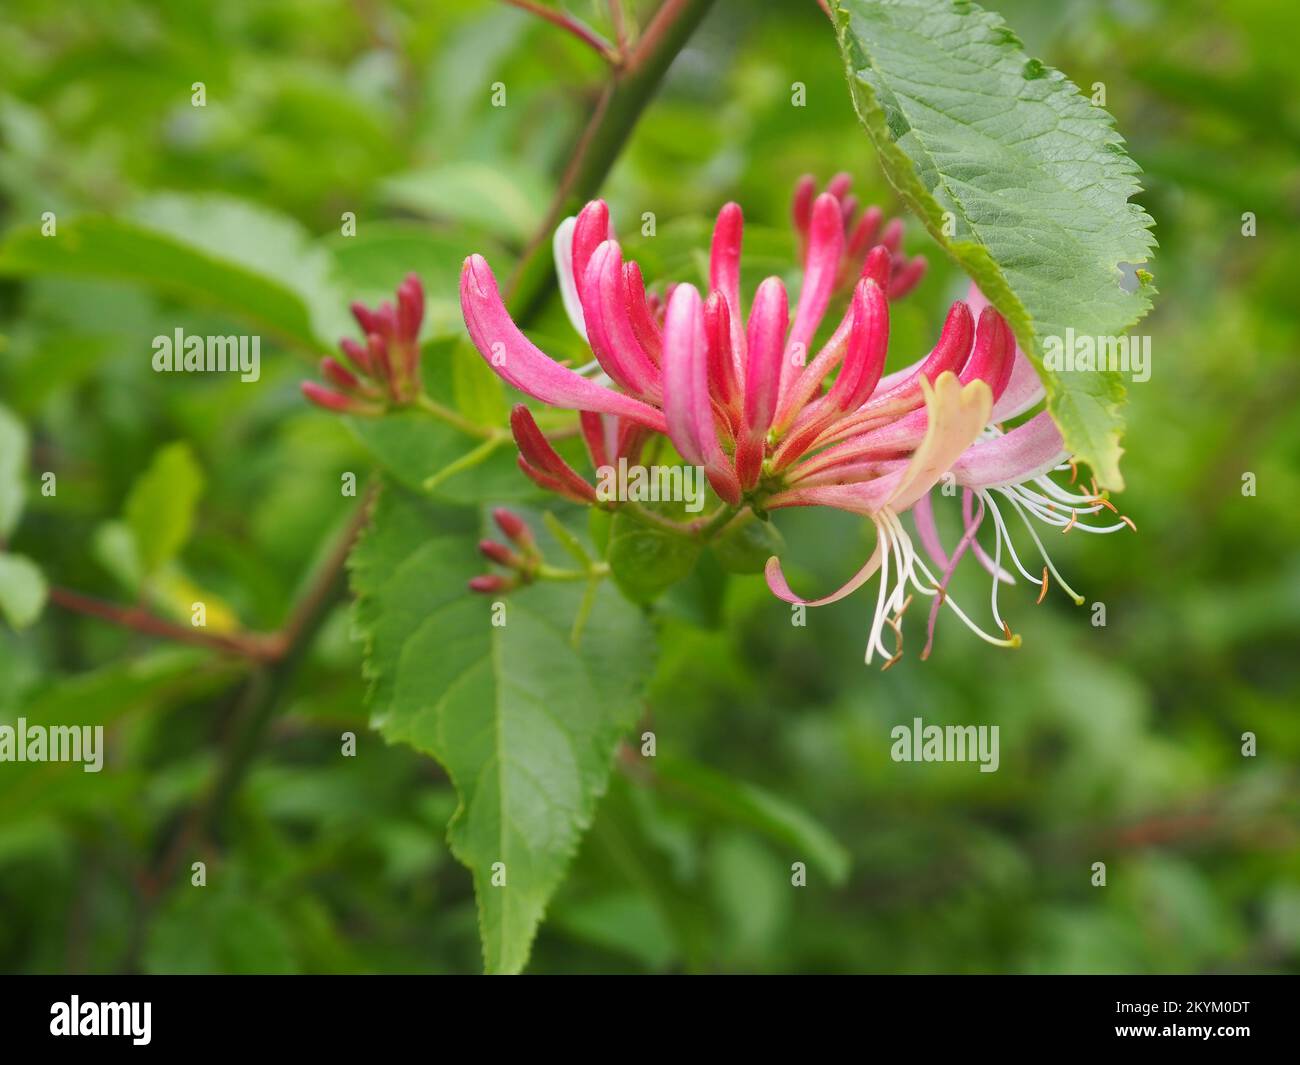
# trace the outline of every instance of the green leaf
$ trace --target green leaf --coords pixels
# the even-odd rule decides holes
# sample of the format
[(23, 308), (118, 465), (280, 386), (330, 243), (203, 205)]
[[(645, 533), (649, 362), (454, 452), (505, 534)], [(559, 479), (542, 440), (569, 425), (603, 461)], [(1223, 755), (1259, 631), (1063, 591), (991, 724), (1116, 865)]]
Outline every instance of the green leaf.
[(131, 595), (138, 595), (144, 576), (137, 539), (130, 526), (123, 520), (111, 520), (101, 523), (95, 530), (91, 541), (92, 555)]
[[(482, 446), (484, 441), (446, 425), (423, 411), (396, 411), (379, 417), (348, 418), (348, 425), (382, 468), (401, 484), (415, 491), (424, 492), (429, 479)], [(447, 502), (469, 504), (490, 500), (501, 502), (536, 497), (537, 491), (518, 469), (515, 448), (508, 440), (471, 468), (438, 480), (432, 495)]]
[(762, 572), (767, 562), (772, 556), (781, 554), (784, 547), (784, 539), (771, 521), (747, 520), (726, 531), (711, 543), (711, 548), (722, 568), (726, 571), (741, 574), (753, 574)]
[(384, 184), (382, 194), (389, 204), (436, 218), (449, 219), (480, 227), (490, 233), (523, 242), (534, 234), (544, 218), (551, 192), (548, 182), (517, 160), (508, 168), (470, 161), (453, 162), (393, 177)]
[(805, 861), (819, 868), (836, 887), (846, 881), (850, 866), (850, 855), (826, 828), (801, 809), (763, 789), (722, 774), (686, 759), (660, 754), (654, 761), (655, 775), (668, 794), (674, 794), (721, 817), (752, 827), (790, 848), (790, 861)]
[[(437, 508), (389, 484), (379, 499), (371, 526), (350, 558), (357, 630), (364, 636), (373, 721), (388, 740), (406, 743), (436, 758), (447, 769), (460, 799), (447, 836), (453, 853), (473, 874), (487, 972), (518, 972), (525, 966), (535, 932), (605, 789), (617, 742), (637, 718), (637, 693), (652, 663), (652, 634), (644, 617), (607, 586), (599, 589), (580, 651), (571, 646), (569, 630), (584, 590), (581, 584), (542, 583), (510, 594), (499, 606), (466, 590), (466, 580), (485, 568), (474, 547), (483, 518), (474, 510)], [(545, 552), (556, 547), (533, 523)]]
[(1137, 165), (1129, 158), (1106, 110), (1091, 104), (1063, 74), (1029, 58), (1001, 18), (965, 0), (838, 0), (837, 30), (855, 107), (891, 183), (936, 239), (1005, 316), (1046, 382), (1049, 408), (1072, 452), (1091, 465), (1101, 485), (1119, 489), (1123, 388), (1118, 372), (1051, 372), (1043, 367), (1043, 344), (1046, 337), (1121, 335), (1150, 308), (1150, 286), (1123, 291), (1119, 263), (1145, 263), (1154, 245), (1150, 217), (1129, 198), (1139, 192)]
[(189, 539), (196, 505), (203, 489), (203, 475), (187, 443), (181, 441), (163, 447), (155, 455), (149, 467), (133, 484), (124, 508), (124, 517), (133, 534), (144, 573), (153, 574), (164, 564), (174, 558)]
[(354, 237), (334, 236), (329, 243), (337, 268), (338, 282), (350, 301), (357, 300), (374, 305), (393, 298), (397, 286), (409, 272), (416, 272), (423, 284), (426, 301), (424, 335), (463, 334), (463, 323), (458, 296), (459, 275), (462, 262), (471, 251), (482, 250), (468, 241), (430, 232), (427, 226), (362, 221)]
[(450, 352), (454, 402), (458, 411), (478, 424), (493, 427), (501, 427), (507, 425), (509, 409), (502, 381), (488, 366), (471, 344), (464, 342), (455, 345)]
[(26, 491), (25, 480), (27, 473), (28, 437), (25, 427), (6, 407), (0, 404), (0, 540), (7, 538), (14, 531), (23, 510)]
[(607, 555), (613, 578), (625, 595), (636, 603), (649, 604), (667, 589), (686, 577), (694, 567), (701, 550), (700, 541), (643, 524), (623, 513), (615, 513), (610, 526)]
[(277, 335), (280, 339), (319, 351), (349, 331), (346, 294), (335, 284), (333, 259), (295, 221), (277, 213), (229, 197), (164, 195), (144, 200), (126, 217), (85, 216), (59, 220), (57, 234), (46, 237), (37, 226), (15, 229), (0, 248), (0, 275), (68, 275), (136, 281), (200, 304), (216, 306)]
[(29, 559), (21, 555), (0, 553), (0, 612), (16, 630), (25, 628), (38, 618), (46, 602), (48, 590), (44, 577), (39, 568)]

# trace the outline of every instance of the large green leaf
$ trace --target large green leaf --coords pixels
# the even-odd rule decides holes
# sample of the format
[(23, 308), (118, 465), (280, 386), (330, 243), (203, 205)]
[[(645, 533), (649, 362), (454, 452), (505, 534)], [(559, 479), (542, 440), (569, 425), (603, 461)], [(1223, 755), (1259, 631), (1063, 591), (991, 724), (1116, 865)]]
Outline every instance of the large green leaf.
[(346, 296), (335, 280), (333, 259), (296, 222), (272, 211), (228, 197), (165, 195), (145, 199), (127, 217), (85, 216), (59, 220), (56, 234), (44, 237), (36, 226), (15, 229), (0, 248), (0, 275), (50, 274), (132, 280), (204, 305), (214, 305), (276, 335), (281, 340), (317, 350), (349, 331)]
[[(357, 602), (355, 620), (364, 640), (374, 722), (388, 740), (404, 742), (436, 758), (447, 769), (461, 801), (449, 827), (449, 844), (474, 879), (487, 972), (517, 972), (525, 966), (535, 932), (605, 789), (616, 745), (637, 716), (636, 695), (652, 661), (652, 634), (644, 617), (607, 586), (599, 589), (578, 650), (570, 644), (570, 628), (584, 590), (580, 584), (540, 584), (509, 595), (504, 601), (504, 624), (494, 626), (494, 602), (466, 591), (467, 578), (487, 568), (475, 551), (477, 511), (439, 509), (389, 484), (382, 494), (369, 529), (353, 553), (350, 566)], [(555, 548), (535, 522), (541, 543), (552, 553)]]
[(1137, 166), (1127, 155), (1109, 113), (1085, 99), (1064, 75), (1027, 56), (1017, 38), (999, 17), (966, 0), (837, 0), (837, 27), (855, 107), (879, 153), (886, 176), (930, 231), (1010, 322), (1023, 349), (1036, 361), (1047, 385), (1049, 407), (1070, 449), (1092, 466), (1101, 485), (1118, 488), (1123, 384), (1116, 372), (1048, 372), (1041, 363), (1046, 336), (1120, 336), (1150, 308), (1149, 284), (1129, 293), (1121, 287), (1120, 263), (1144, 264), (1154, 245), (1150, 217), (1129, 198), (1140, 191)]

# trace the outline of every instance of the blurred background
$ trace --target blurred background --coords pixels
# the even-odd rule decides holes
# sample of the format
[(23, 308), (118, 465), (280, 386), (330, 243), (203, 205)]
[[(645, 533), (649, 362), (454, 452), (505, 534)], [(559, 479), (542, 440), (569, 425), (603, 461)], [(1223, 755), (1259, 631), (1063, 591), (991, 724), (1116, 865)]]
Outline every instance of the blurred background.
[[(1150, 381), (1131, 386), (1121, 507), (1138, 533), (1054, 538), (1053, 559), (1089, 605), (1017, 585), (1001, 601), (1025, 646), (997, 652), (945, 618), (929, 662), (913, 653), (885, 674), (861, 663), (875, 589), (809, 615), (799, 629), (761, 581), (701, 565), (659, 610), (660, 646), (646, 712), (662, 754), (683, 766), (672, 789), (618, 773), (538, 937), (529, 971), (1030, 972), (1294, 971), (1300, 967), (1300, 417), (1300, 311), (1293, 264), (1300, 258), (1300, 10), (1265, 0), (1124, 0), (1047, 4), (993, 0), (1027, 47), (1092, 95), (1098, 82), (1139, 165), (1158, 240)], [(506, 268), (536, 230), (603, 73), (598, 57), (548, 24), (497, 3), (365, 0), (8, 2), (0, 33), (0, 224), (7, 238), (47, 213), (166, 216), (165, 204), (210, 204), (181, 221), (193, 239), (221, 244), (223, 210), (264, 218), (260, 241), (224, 253), (280, 278), (341, 334), (347, 299), (377, 300), (411, 268), (422, 273), (435, 333), (459, 329), (454, 282), (470, 250)], [(177, 827), (222, 781), (256, 677), (239, 660), (133, 633), (54, 606), (23, 634), (0, 629), (0, 718), (106, 723), (110, 754), (98, 776), (67, 765), (0, 765), (0, 969), (10, 972), (476, 972), (481, 967), (470, 878), (442, 842), (456, 798), (436, 763), (367, 731), (360, 653), (342, 600), (325, 618), (218, 825), (190, 842), (214, 870), (205, 892), (186, 890), (190, 850), (177, 865)], [(38, 559), (51, 583), (120, 602), (141, 594), (119, 536), (125, 504), (162, 447), (184, 441), (199, 501), (192, 535), (151, 585), (152, 608), (184, 621), (197, 588), (220, 625), (275, 630), (316, 563), (323, 534), (346, 519), (335, 488), (343, 471), (368, 469), (365, 452), (340, 421), (303, 403), (297, 388), (318, 352), (289, 338), (263, 340), (261, 385), (151, 372), (149, 340), (160, 332), (236, 333), (233, 317), (194, 294), (138, 280), (129, 244), (117, 265), (76, 276), (7, 264), (0, 279), (0, 400), (32, 430), (32, 471), (58, 471), (57, 496), (33, 494), (10, 547)], [(789, 192), (800, 173), (852, 172), (861, 198), (898, 210), (853, 114), (831, 28), (816, 3), (718, 1), (640, 122), (604, 189), (621, 234), (654, 211), (658, 234), (635, 244), (650, 277), (700, 259), (709, 218), (728, 198), (742, 202), (753, 233), (746, 280), (792, 269)], [(779, 520), (802, 589), (843, 581), (869, 552), (868, 530), (846, 517), (799, 513)], [(890, 728), (913, 719), (1001, 726), (1001, 769), (890, 761)], [(913, 223), (905, 245), (932, 258), (922, 287), (894, 310), (891, 358), (900, 365), (927, 349), (964, 282)], [(574, 342), (554, 296), (531, 326), (558, 353)], [(963, 567), (954, 589), (974, 610), (988, 595), (983, 572)], [(609, 34), (604, 3), (569, 6)], [(337, 757), (342, 730), (357, 732), (361, 757)], [(787, 887), (794, 860), (811, 863), (805, 890)], [(339, 236), (343, 211), (359, 217), (356, 239)], [(841, 847), (851, 861), (847, 879), (832, 883)], [(323, 255), (336, 276), (312, 289)], [(1107, 886), (1093, 887), (1093, 862), (1106, 862)], [(791, 106), (792, 83), (805, 83), (806, 107)], [(1242, 733), (1255, 733), (1258, 754), (1242, 757)]]

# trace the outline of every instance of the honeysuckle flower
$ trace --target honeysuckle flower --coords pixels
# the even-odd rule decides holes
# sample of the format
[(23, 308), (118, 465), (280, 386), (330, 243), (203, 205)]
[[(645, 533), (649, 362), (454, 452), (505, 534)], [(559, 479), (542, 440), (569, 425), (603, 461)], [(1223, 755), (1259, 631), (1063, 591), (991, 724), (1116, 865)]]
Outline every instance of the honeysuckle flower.
[(309, 400), (329, 410), (353, 414), (378, 415), (390, 406), (402, 406), (412, 404), (421, 392), (418, 337), (425, 309), (424, 291), (417, 275), (411, 272), (398, 287), (395, 304), (385, 301), (374, 311), (357, 302), (350, 307), (365, 337), (364, 344), (347, 337), (339, 342), (347, 365), (331, 357), (322, 359), (321, 371), (331, 388), (312, 381), (302, 382), (301, 389)]
[[(796, 420), (805, 449), (827, 427), (870, 395), (883, 361), (887, 331), (887, 295), (899, 264), (908, 289), (919, 275), (917, 260), (904, 260), (884, 245), (860, 246), (879, 228), (879, 210), (856, 217), (854, 204), (842, 200), (848, 180), (836, 178), (829, 191), (804, 204), (811, 179), (802, 180), (796, 192), (794, 215), (804, 237), (804, 282), (792, 321), (783, 283), (772, 277), (759, 290), (747, 322), (742, 314), (739, 287), (743, 217), (738, 204), (728, 204), (720, 211), (710, 249), (710, 294), (705, 299), (692, 284), (670, 285), (666, 301), (648, 293), (636, 262), (626, 262), (611, 230), (607, 205), (595, 200), (556, 230), (555, 251), (562, 297), (576, 329), (587, 339), (596, 361), (585, 372), (563, 367), (535, 348), (510, 320), (487, 262), (477, 255), (466, 260), (461, 287), (462, 308), (471, 338), (492, 368), (508, 382), (549, 405), (583, 411), (583, 433), (596, 464), (637, 451), (649, 433), (666, 433), (686, 461), (701, 465), (718, 495), (733, 506), (757, 487), (771, 429), (783, 430)], [(526, 474), (571, 498), (586, 497), (588, 486), (547, 447), (526, 413), (517, 411), (512, 421)], [(808, 368), (805, 354), (848, 263), (854, 263), (860, 282), (840, 325)], [(820, 381), (847, 357), (851, 368), (826, 397), (820, 396)], [(920, 390), (913, 382), (900, 406), (920, 406)], [(798, 455), (787, 446), (781, 465)]]
[[(1089, 494), (1073, 491), (1052, 479), (1051, 473), (1070, 471), (1072, 484), (1078, 472), (1048, 411), (1042, 410), (1008, 432), (996, 424), (989, 425), (950, 470), (953, 487), (961, 487), (963, 533), (951, 557), (947, 556), (938, 533), (929, 496), (921, 498), (913, 508), (913, 519), (921, 544), (942, 573), (939, 594), (931, 608), (924, 658), (932, 646), (939, 607), (957, 563), (968, 549), (992, 576), (991, 611), (995, 624), (1009, 636), (1010, 630), (1000, 613), (997, 593), (1001, 584), (1015, 585), (1017, 579), (1002, 565), (1003, 553), (1029, 583), (1039, 585), (1038, 603), (1047, 593), (1050, 575), (1078, 606), (1085, 601), (1059, 573), (1034, 525), (1034, 520), (1068, 534), (1073, 529), (1095, 534), (1109, 534), (1135, 525), (1094, 488)], [(994, 423), (1026, 413), (1042, 401), (1044, 390), (1028, 359), (1017, 345), (1011, 382), (993, 413)], [(1001, 496), (1026, 529), (1043, 563), (1041, 575), (1035, 575), (1023, 564), (995, 496)], [(986, 513), (993, 517), (995, 551), (991, 557), (975, 538)], [(1117, 514), (1114, 522), (1097, 526), (1083, 519), (1105, 511)], [(987, 307), (987, 301), (974, 284), (967, 299), (972, 307)]]
[[(844, 586), (827, 596), (808, 600), (792, 592), (776, 557), (769, 560), (765, 575), (774, 594), (788, 602), (815, 606), (840, 600), (881, 572), (877, 606), (867, 646), (867, 662), (880, 653), (890, 666), (901, 654), (901, 617), (916, 592), (946, 604), (987, 641), (1013, 647), (1019, 642), (994, 611), (1002, 632), (987, 634), (945, 594), (951, 566), (972, 545), (978, 524), (973, 515), (953, 560), (942, 555), (931, 517), (922, 539), (944, 576), (940, 579), (917, 553), (898, 516), (920, 504), (929, 517), (928, 494), (949, 474), (986, 508), (993, 492), (1012, 491), (1023, 505), (1026, 482), (1040, 478), (1062, 461), (1060, 435), (1045, 414), (1003, 435), (995, 424), (1025, 411), (1042, 397), (1041, 384), (1001, 316), (973, 290), (970, 301), (954, 303), (930, 354), (903, 370), (884, 376), (889, 330), (889, 300), (914, 286), (922, 268), (898, 255), (897, 226), (887, 228), (888, 241), (864, 248), (880, 229), (878, 211), (858, 215), (839, 176), (819, 196), (808, 178), (796, 187), (793, 214), (802, 243), (803, 277), (793, 310), (782, 279), (771, 277), (759, 284), (746, 311), (739, 292), (743, 215), (736, 203), (722, 207), (712, 235), (707, 293), (688, 283), (669, 284), (660, 300), (647, 290), (638, 265), (625, 260), (602, 201), (594, 201), (556, 230), (555, 255), (564, 305), (595, 356), (593, 363), (576, 371), (554, 361), (534, 346), (510, 319), (487, 261), (474, 254), (463, 265), (460, 296), (469, 335), (489, 365), (507, 382), (550, 406), (577, 410), (594, 463), (605, 466), (611, 455), (636, 454), (650, 435), (664, 434), (686, 462), (702, 467), (714, 491), (728, 507), (765, 512), (791, 506), (828, 506), (868, 516), (877, 531), (876, 548), (865, 564)], [(559, 456), (522, 404), (511, 415), (522, 470), (538, 484), (579, 503), (596, 503), (594, 488)], [(847, 306), (811, 359), (810, 348), (845, 277), (851, 290)], [(1086, 509), (1099, 504), (1092, 497), (1075, 501)], [(885, 645), (885, 630), (895, 633), (894, 649)]]

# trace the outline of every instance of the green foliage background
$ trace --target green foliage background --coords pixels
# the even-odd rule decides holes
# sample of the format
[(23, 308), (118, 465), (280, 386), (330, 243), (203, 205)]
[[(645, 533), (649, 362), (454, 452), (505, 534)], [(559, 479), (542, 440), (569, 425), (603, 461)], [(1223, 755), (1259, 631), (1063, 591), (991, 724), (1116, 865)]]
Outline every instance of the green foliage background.
[[(1300, 14), (1268, 1), (998, 3), (1028, 49), (1088, 91), (1098, 81), (1144, 177), (1143, 206), (1158, 220), (1152, 380), (1130, 386), (1122, 505), (1139, 534), (1057, 539), (1053, 556), (1090, 603), (1106, 604), (1105, 628), (1063, 596), (1016, 588), (1002, 600), (1026, 646), (998, 653), (946, 623), (928, 663), (911, 654), (885, 675), (862, 666), (869, 596), (813, 612), (799, 629), (758, 578), (727, 575), (707, 555), (655, 610), (653, 639), (632, 642), (628, 674), (649, 674), (641, 724), (658, 735), (657, 775), (616, 771), (533, 946), (529, 971), (1274, 971), (1300, 968), (1300, 549), (1296, 259), (1300, 254), (1300, 76), (1292, 58)], [(7, 546), (38, 561), (50, 583), (187, 619), (193, 598), (209, 602), (209, 627), (275, 631), (355, 503), (338, 492), (344, 471), (364, 482), (386, 445), (303, 403), (297, 385), (346, 322), (348, 299), (378, 300), (411, 268), (424, 277), (434, 335), (457, 335), (455, 282), (463, 255), (482, 250), (502, 274), (538, 225), (602, 71), (597, 57), (549, 26), (497, 4), (458, 2), (7, 2), (0, 43), (0, 400), (31, 432), (27, 510)], [(275, 716), (223, 818), (168, 862), (178, 823), (219, 785), (265, 671), (50, 607), (31, 629), (0, 631), (0, 718), (104, 723), (111, 741), (105, 772), (0, 763), (0, 968), (6, 971), (475, 972), (482, 965), (472, 880), (445, 842), (457, 797), (436, 762), (369, 729), (360, 645), (340, 599), (274, 703)], [(704, 248), (702, 219), (735, 198), (756, 228), (748, 270), (788, 270), (788, 194), (799, 173), (853, 172), (859, 196), (897, 208), (851, 105), (832, 31), (816, 4), (719, 2), (646, 112), (604, 190), (622, 233), (654, 210), (660, 235), (637, 248), (651, 276)], [(149, 340), (158, 333), (234, 333), (253, 319), (264, 337), (261, 382), (152, 373)], [(1001, 725), (1001, 769), (892, 763), (888, 730), (912, 719)], [(845, 579), (870, 549), (860, 521), (797, 513), (779, 523), (804, 587)], [(964, 280), (914, 222), (906, 246), (931, 255), (931, 274), (894, 313), (893, 358), (924, 351)], [(454, 341), (425, 350), (450, 396), (498, 418), (501, 397), (458, 378)], [(507, 460), (458, 489), (468, 504), (533, 498)], [(578, 356), (555, 298), (530, 330), (555, 354)], [(74, 244), (80, 269), (31, 232), (47, 210)], [(982, 574), (961, 573), (955, 592), (977, 605), (988, 592)], [(445, 448), (436, 440), (411, 473), (415, 486)], [(190, 860), (208, 861), (208, 887), (188, 887)], [(338, 237), (341, 212), (357, 213), (358, 237)], [(357, 758), (339, 757), (340, 732), (357, 733)], [(808, 887), (789, 886), (793, 861), (808, 863)], [(57, 496), (39, 494), (43, 471), (58, 472)], [(1242, 732), (1257, 734), (1258, 757), (1240, 756)], [(206, 83), (207, 108), (190, 107), (192, 82)], [(507, 84), (508, 106), (489, 107), (494, 81)], [(1090, 886), (1094, 861), (1107, 862), (1108, 886)], [(807, 107), (790, 106), (792, 82), (807, 85)], [(1241, 236), (1245, 211), (1257, 215), (1258, 236)], [(605, 5), (573, 4), (598, 24)]]

